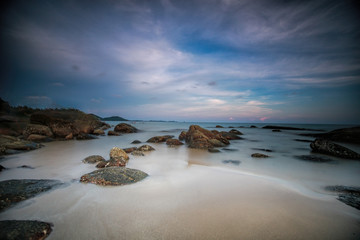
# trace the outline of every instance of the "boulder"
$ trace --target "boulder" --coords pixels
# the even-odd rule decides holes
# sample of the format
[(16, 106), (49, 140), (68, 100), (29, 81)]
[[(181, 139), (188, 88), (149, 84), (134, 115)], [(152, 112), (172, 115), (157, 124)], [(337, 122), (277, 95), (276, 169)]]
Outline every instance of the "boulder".
[(23, 239), (36, 240), (42, 240), (46, 238), (52, 231), (52, 224), (50, 223), (38, 221), (30, 220), (6, 220), (4, 221), (0, 221), (0, 239), (13, 240)]
[(218, 149), (214, 148), (210, 148), (209, 147), (208, 152), (213, 153), (217, 153), (222, 152)]
[(41, 179), (43, 180), (29, 179), (22, 179), (20, 180), (8, 180), (0, 182), (0, 211), (1, 211), (9, 207), (13, 204), (33, 197), (41, 193), (49, 190), (53, 188), (62, 184), (59, 180), (47, 180)]
[(33, 134), (40, 135), (42, 135), (46, 137), (53, 137), (54, 135), (49, 127), (47, 126), (36, 124), (28, 124), (24, 130), (23, 133), (24, 138), (29, 138), (27, 137)]
[(138, 140), (133, 140), (135, 141), (131, 142), (131, 144), (140, 144), (142, 142)]
[(143, 152), (146, 151), (154, 151), (155, 150), (152, 146), (148, 145), (143, 145), (136, 150), (141, 151)]
[(117, 132), (110, 130), (108, 132), (108, 136), (120, 136), (121, 134)]
[(224, 128), (224, 127), (220, 125), (216, 125), (216, 128)]
[(231, 140), (244, 139), (240, 137), (239, 138), (238, 134), (237, 134), (230, 132), (221, 131), (220, 134), (221, 136), (228, 140)]
[(113, 147), (110, 151), (110, 161), (108, 165), (107, 166), (111, 165), (112, 166), (118, 166), (125, 167), (129, 159), (129, 157), (125, 151), (117, 147)]
[(41, 147), (42, 147), (42, 145), (31, 141), (22, 140), (18, 138), (10, 136), (4, 135), (0, 135), (0, 149), (2, 154), (10, 153), (6, 150), (16, 150), (25, 151), (37, 149)]
[(105, 133), (103, 129), (95, 129), (92, 134), (97, 135), (105, 135)]
[(89, 183), (91, 183), (104, 186), (110, 185), (114, 186), (130, 184), (137, 182), (142, 180), (148, 176), (146, 173), (139, 170), (127, 168), (111, 167), (107, 168), (105, 168), (98, 170), (96, 170), (90, 173), (81, 176), (80, 182)]
[(105, 160), (102, 156), (98, 155), (92, 155), (88, 157), (87, 157), (81, 161), (85, 163), (94, 164), (100, 162), (104, 162)]
[(360, 160), (360, 154), (357, 153), (347, 148), (327, 140), (321, 139), (314, 139), (316, 140), (309, 144), (313, 152), (316, 152), (325, 154), (341, 158), (350, 159), (356, 159)]
[(68, 134), (65, 138), (65, 140), (72, 140), (73, 138), (73, 134), (72, 133)]
[(251, 157), (256, 158), (267, 158), (270, 156), (260, 153), (255, 153), (251, 155)]
[(138, 129), (129, 124), (123, 123), (119, 123), (121, 124), (116, 125), (114, 129), (115, 132), (128, 133), (134, 133), (138, 131)]
[(181, 141), (185, 140), (187, 132), (186, 131), (182, 131), (179, 136), (178, 139)]
[(183, 145), (183, 143), (177, 139), (168, 139), (166, 142), (167, 145), (174, 146)]
[(105, 168), (108, 162), (109, 161), (101, 161), (97, 163), (96, 168)]
[(136, 156), (145, 156), (143, 152), (138, 150), (136, 150), (132, 152), (131, 155)]
[(238, 135), (242, 135), (244, 134), (239, 131), (235, 129), (232, 129), (228, 132), (230, 133)]
[(224, 146), (229, 144), (229, 141), (216, 131), (214, 132), (204, 129), (197, 125), (191, 125), (188, 130), (186, 135), (185, 140), (188, 145), (188, 147), (192, 148), (207, 149), (217, 147), (224, 147)]
[(138, 149), (136, 148), (138, 147), (132, 147), (128, 148), (124, 148), (123, 150), (127, 153), (130, 153)]
[(173, 138), (175, 136), (171, 135), (165, 135), (163, 136), (156, 136), (151, 138), (147, 140), (147, 142), (156, 143), (165, 142), (169, 139)]

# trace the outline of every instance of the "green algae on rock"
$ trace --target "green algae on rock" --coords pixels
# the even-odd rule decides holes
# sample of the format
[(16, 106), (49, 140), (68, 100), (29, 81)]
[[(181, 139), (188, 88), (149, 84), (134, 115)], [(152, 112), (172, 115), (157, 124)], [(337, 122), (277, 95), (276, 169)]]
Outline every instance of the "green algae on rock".
[(90, 173), (86, 174), (81, 177), (80, 182), (89, 183), (106, 186), (109, 185), (115, 186), (122, 185), (131, 184), (142, 180), (148, 176), (148, 174), (139, 170), (121, 167), (108, 167), (110, 168), (105, 168), (98, 170), (96, 170)]

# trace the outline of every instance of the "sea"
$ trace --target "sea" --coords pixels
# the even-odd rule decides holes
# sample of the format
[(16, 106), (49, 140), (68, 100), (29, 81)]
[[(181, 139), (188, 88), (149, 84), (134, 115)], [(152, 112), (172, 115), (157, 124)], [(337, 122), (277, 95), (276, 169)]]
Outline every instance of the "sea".
[[(303, 133), (319, 133), (352, 126), (347, 125), (243, 123), (189, 122), (140, 122), (126, 122), (136, 127), (140, 132), (115, 136), (100, 136), (96, 139), (84, 141), (57, 141), (44, 143), (44, 147), (33, 151), (5, 156), (0, 162), (8, 170), (0, 172), (0, 180), (17, 179), (60, 179), (64, 184), (60, 187), (20, 203), (0, 214), (0, 220), (18, 219), (23, 220), (39, 220), (54, 223), (53, 231), (47, 239), (360, 239), (360, 211), (339, 201), (335, 193), (326, 191), (324, 187), (338, 185), (360, 187), (360, 161), (342, 159), (311, 152), (310, 143), (314, 138), (299, 135)], [(82, 175), (96, 170), (95, 165), (82, 163), (83, 159), (91, 155), (100, 155), (108, 160), (111, 147), (127, 148), (147, 144), (157, 149), (142, 156), (131, 156), (127, 167), (142, 170), (150, 175), (142, 181), (134, 184), (122, 186), (100, 186), (78, 182)], [(230, 145), (220, 149), (219, 153), (211, 153), (206, 150), (188, 148), (186, 145), (171, 147), (163, 143), (145, 143), (150, 137), (165, 135), (172, 135), (176, 138), (193, 123), (209, 130), (228, 131), (235, 128), (243, 133), (242, 139), (230, 141)], [(266, 125), (274, 125), (310, 129), (308, 130), (283, 130), (274, 133), (271, 129), (262, 129)], [(309, 155), (325, 158), (329, 161), (317, 162), (302, 160), (304, 155)], [(360, 145), (341, 144), (360, 153)], [(254, 153), (268, 154), (269, 158), (254, 158), (250, 156)], [(107, 122), (113, 127), (120, 122)], [(142, 144), (131, 144), (135, 140), (140, 140)], [(219, 124), (224, 128), (215, 128)]]

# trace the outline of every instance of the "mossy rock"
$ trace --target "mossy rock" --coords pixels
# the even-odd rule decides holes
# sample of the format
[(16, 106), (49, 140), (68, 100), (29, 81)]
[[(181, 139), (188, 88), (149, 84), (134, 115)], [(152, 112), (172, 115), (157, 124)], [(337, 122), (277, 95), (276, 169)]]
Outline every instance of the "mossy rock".
[(109, 185), (114, 186), (130, 184), (135, 183), (142, 180), (148, 176), (148, 174), (139, 170), (121, 167), (108, 167), (110, 168), (105, 168), (93, 171), (93, 172), (86, 174), (81, 177), (80, 182), (89, 183), (105, 186)]

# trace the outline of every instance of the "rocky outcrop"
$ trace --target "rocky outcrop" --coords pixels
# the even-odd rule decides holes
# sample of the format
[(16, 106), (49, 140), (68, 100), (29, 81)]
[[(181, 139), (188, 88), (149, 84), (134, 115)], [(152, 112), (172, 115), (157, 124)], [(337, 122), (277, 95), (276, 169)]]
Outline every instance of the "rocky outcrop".
[(38, 194), (49, 190), (53, 188), (62, 184), (60, 181), (54, 180), (46, 180), (24, 179), (19, 180), (8, 180), (0, 182), (0, 211), (5, 209), (9, 207), (13, 204), (33, 197)]
[(129, 124), (123, 123), (119, 123), (121, 124), (116, 125), (114, 129), (115, 132), (126, 133), (134, 133), (138, 131), (138, 129)]
[(104, 162), (105, 160), (102, 156), (98, 155), (90, 155), (92, 156), (86, 157), (86, 158), (82, 160), (82, 162), (90, 164), (94, 164), (100, 162)]
[(229, 141), (225, 138), (219, 134), (205, 129), (197, 125), (191, 125), (188, 130), (186, 136), (185, 140), (189, 147), (192, 148), (207, 149), (217, 147), (223, 147), (229, 144)]
[(350, 159), (356, 159), (360, 160), (360, 154), (357, 153), (347, 148), (327, 140), (321, 139), (317, 139), (311, 143), (310, 146), (313, 152), (316, 152), (325, 154), (341, 158)]
[(25, 239), (32, 240), (42, 240), (46, 238), (52, 231), (52, 225), (53, 224), (39, 221), (27, 220), (6, 220), (4, 221), (0, 221), (0, 239), (13, 240)]
[(30, 140), (28, 137), (31, 135), (37, 135), (44, 136), (44, 140), (46, 137), (51, 138), (54, 136), (54, 135), (50, 128), (47, 126), (36, 124), (28, 124), (24, 130), (23, 133), (24, 138)]
[(10, 154), (15, 153), (13, 150), (23, 151), (27, 151), (37, 149), (41, 147), (43, 145), (34, 142), (23, 140), (20, 139), (15, 137), (4, 135), (0, 135), (0, 155)]
[(129, 159), (129, 157), (125, 151), (117, 147), (113, 147), (110, 151), (110, 165), (113, 166), (118, 166), (125, 167)]
[(156, 143), (165, 142), (169, 139), (173, 138), (175, 136), (171, 135), (165, 135), (163, 136), (156, 136), (151, 138), (147, 140), (147, 142)]
[(315, 133), (305, 134), (301, 134), (299, 135), (306, 136), (315, 137), (337, 142), (351, 143), (356, 144), (360, 144), (360, 127), (353, 127), (351, 128), (346, 128), (334, 130), (326, 133), (319, 133), (313, 134)]
[(177, 139), (168, 139), (166, 142), (167, 145), (172, 146), (177, 146), (185, 144), (183, 143)]
[(256, 158), (267, 158), (270, 156), (260, 153), (255, 153), (251, 155), (251, 157)]
[(182, 131), (179, 136), (178, 139), (181, 141), (185, 140), (187, 132), (186, 131)]
[(130, 184), (137, 182), (142, 180), (148, 176), (148, 174), (139, 170), (127, 168), (111, 167), (109, 168), (105, 168), (98, 170), (92, 172), (81, 176), (80, 182), (89, 183), (91, 183), (104, 186), (110, 185), (114, 186)]
[(360, 210), (360, 187), (339, 186), (338, 186), (327, 186), (325, 189), (325, 190), (333, 192), (338, 193), (338, 200), (346, 204), (359, 210)]

